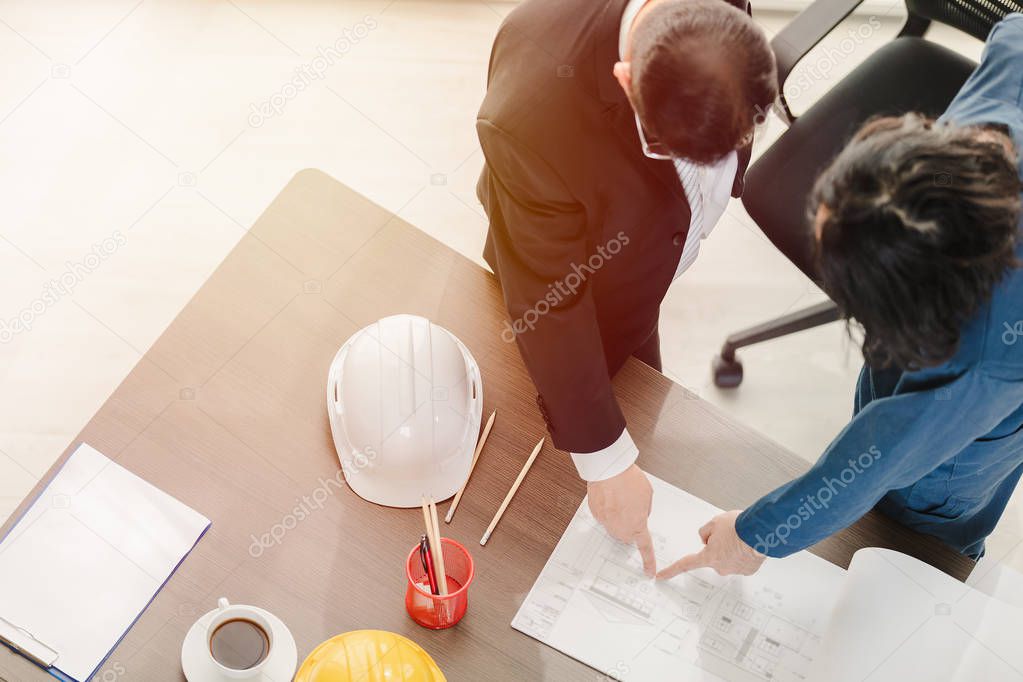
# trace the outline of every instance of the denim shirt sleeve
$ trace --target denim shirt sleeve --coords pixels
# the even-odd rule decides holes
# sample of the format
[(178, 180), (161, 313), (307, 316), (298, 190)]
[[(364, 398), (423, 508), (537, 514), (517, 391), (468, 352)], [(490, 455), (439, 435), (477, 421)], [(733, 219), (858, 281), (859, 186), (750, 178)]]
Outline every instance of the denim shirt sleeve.
[(807, 473), (769, 493), (744, 511), (735, 522), (738, 535), (757, 551), (772, 557), (783, 557), (810, 546), (854, 523), (877, 503), (888, 491), (912, 484), (999, 424), (1023, 396), (1023, 384), (988, 378), (978, 371), (969, 371), (940, 385), (929, 381), (926, 389), (902, 392), (872, 401), (851, 420)]
[(979, 64), (961, 89), (947, 111), (941, 118), (945, 120), (957, 120), (963, 112), (958, 111), (963, 105), (968, 110), (978, 105), (978, 100), (1006, 103), (1016, 106), (1023, 104), (1023, 14), (1014, 13), (1007, 16), (993, 27), (989, 35)]
[(995, 25), (989, 35), (981, 61), (983, 67), (983, 80), (987, 81), (987, 88), (998, 99), (1018, 105), (1023, 104), (1023, 48), (1023, 13), (1012, 13)]

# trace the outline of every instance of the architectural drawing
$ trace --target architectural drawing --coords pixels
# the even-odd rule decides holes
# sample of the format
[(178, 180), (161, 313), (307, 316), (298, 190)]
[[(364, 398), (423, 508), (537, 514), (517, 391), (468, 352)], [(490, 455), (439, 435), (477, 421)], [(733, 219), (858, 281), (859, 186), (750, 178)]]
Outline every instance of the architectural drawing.
[[(591, 518), (585, 499), (511, 625), (515, 628), (619, 680), (671, 679), (802, 682), (819, 646), (821, 635), (845, 571), (805, 552), (786, 559), (787, 571), (772, 570), (770, 561), (756, 576), (723, 578), (705, 568), (662, 582), (645, 577), (635, 547), (616, 542)], [(652, 477), (655, 491), (650, 526), (659, 566), (700, 548), (697, 529), (719, 511), (715, 507)]]
[(805, 672), (809, 667), (820, 644), (820, 635), (788, 621), (775, 612), (783, 610), (783, 596), (775, 594), (773, 602), (752, 603), (729, 592), (725, 594), (708, 620), (708, 625), (699, 642), (701, 650), (717, 655), (738, 667), (766, 680), (805, 680)]

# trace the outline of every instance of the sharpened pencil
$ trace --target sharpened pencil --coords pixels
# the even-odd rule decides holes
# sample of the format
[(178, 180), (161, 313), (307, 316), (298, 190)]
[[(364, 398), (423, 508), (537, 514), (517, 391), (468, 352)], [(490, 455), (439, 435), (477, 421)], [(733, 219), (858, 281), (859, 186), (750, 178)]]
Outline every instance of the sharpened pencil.
[(535, 447), (506, 496), (490, 524), (486, 530), (480, 541), (480, 545), (485, 545), (498, 524), (508, 506), (542, 448), (545, 439), (542, 438)]
[(449, 508), (445, 518), (445, 523), (450, 523), (466, 488), (488, 437), (496, 417), (496, 409), (489, 418), (477, 446), (465, 481), (457, 493), (452, 503)]

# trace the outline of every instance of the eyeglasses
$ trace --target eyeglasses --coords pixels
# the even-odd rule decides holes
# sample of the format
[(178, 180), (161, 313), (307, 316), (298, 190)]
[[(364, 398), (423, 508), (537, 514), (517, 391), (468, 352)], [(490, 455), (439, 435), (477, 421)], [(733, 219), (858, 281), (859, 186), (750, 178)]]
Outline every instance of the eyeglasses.
[(637, 112), (635, 115), (635, 119), (639, 138), (642, 145), (643, 152), (646, 157), (657, 160), (672, 160), (673, 156), (664, 144), (656, 140), (651, 144), (647, 139), (641, 122)]
[[(642, 151), (646, 157), (657, 160), (673, 160), (675, 157), (662, 142), (655, 139), (649, 142), (637, 112), (635, 118), (638, 134), (642, 147)], [(740, 141), (734, 149), (737, 150), (745, 147), (752, 143), (754, 136), (754, 130), (750, 130)]]

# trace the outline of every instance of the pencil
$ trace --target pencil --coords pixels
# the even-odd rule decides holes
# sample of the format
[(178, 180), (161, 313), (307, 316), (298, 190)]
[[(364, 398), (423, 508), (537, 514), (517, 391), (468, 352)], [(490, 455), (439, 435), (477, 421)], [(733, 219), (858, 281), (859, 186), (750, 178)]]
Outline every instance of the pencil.
[(432, 541), (431, 526), (431, 521), (429, 513), (428, 505), (426, 496), (424, 494), (421, 498), (421, 504), (424, 521), (428, 539)]
[(436, 546), (434, 554), (435, 560), (435, 569), (437, 573), (437, 581), (441, 596), (447, 596), (448, 592), (442, 542), (436, 505), (431, 496), (429, 503), (430, 513), (434, 535), (436, 539)]
[(429, 508), (429, 504), (425, 495), (421, 497), (422, 510), (428, 542), (430, 549), (429, 556), (434, 579), (437, 584), (438, 593), (441, 593), (440, 578), (438, 570), (437, 555), (440, 550), (432, 520)]
[(532, 465), (540, 451), (543, 445), (545, 439), (542, 438), (532, 452), (512, 486), (480, 541), (480, 545), (485, 545), (494, 530)]
[(496, 417), (496, 409), (489, 418), (477, 446), (465, 481), (457, 493), (445, 517), (445, 522), (450, 523), (457, 507), (464, 492), (485, 444)]

